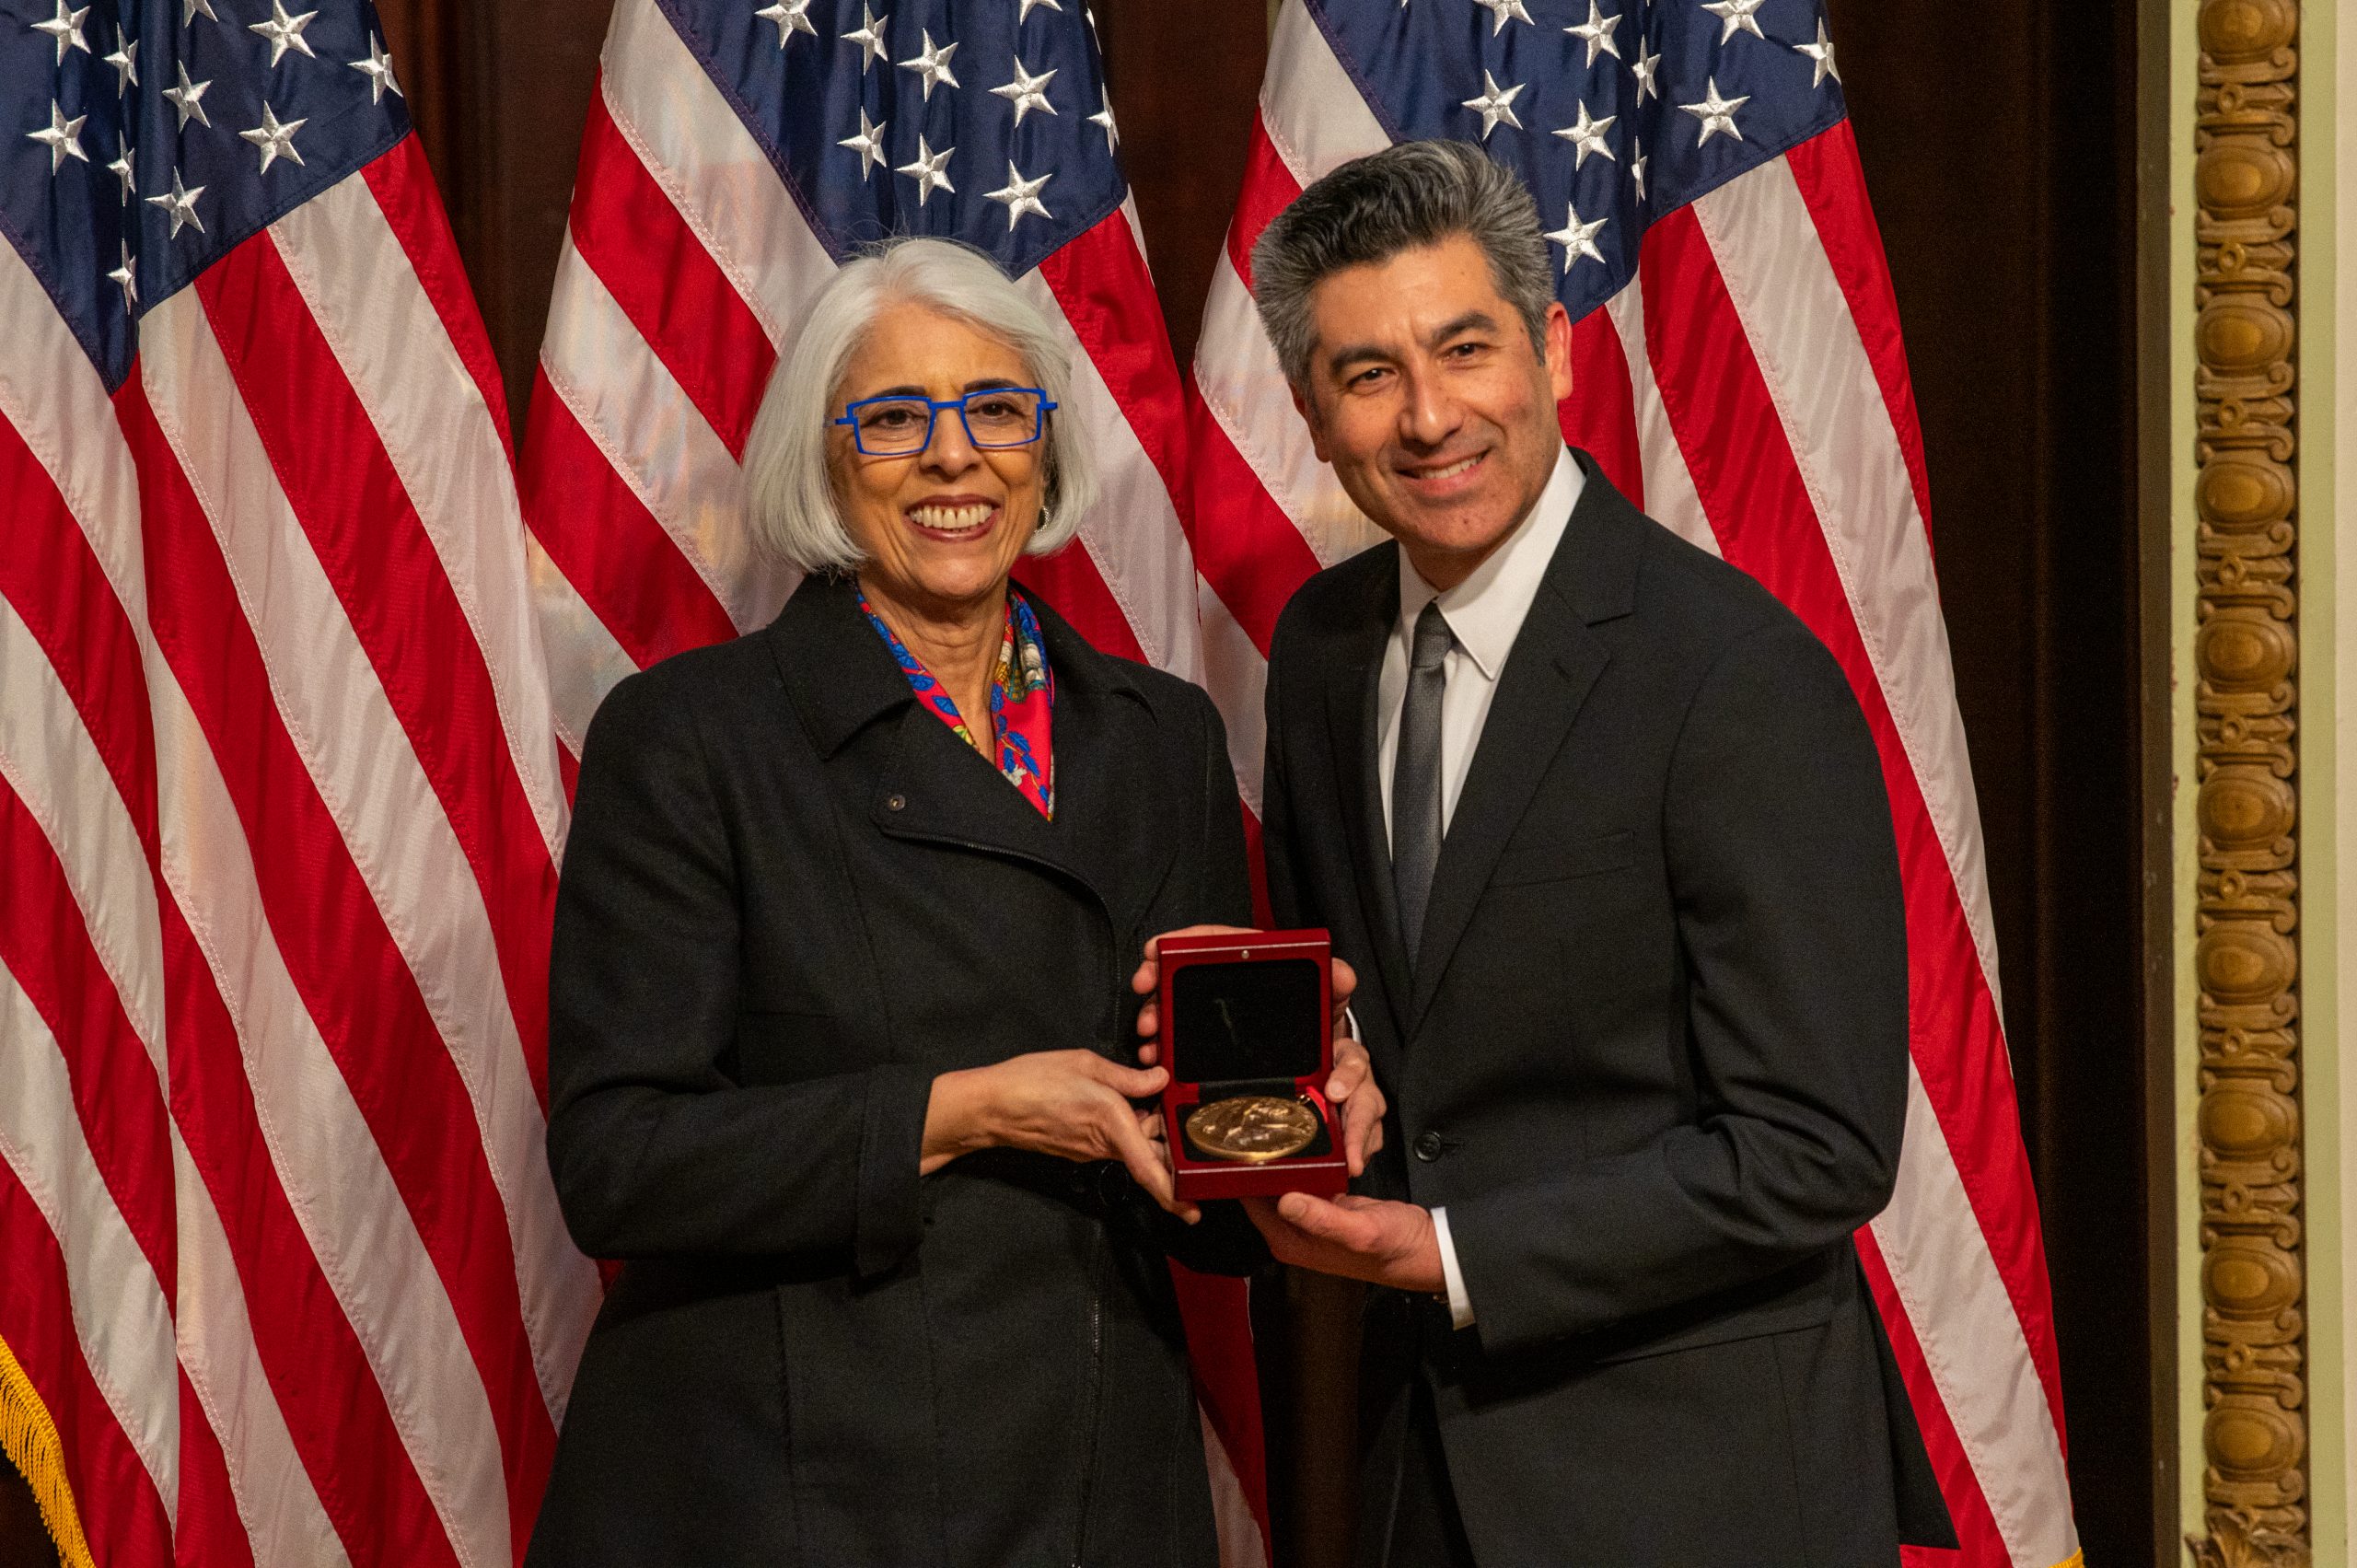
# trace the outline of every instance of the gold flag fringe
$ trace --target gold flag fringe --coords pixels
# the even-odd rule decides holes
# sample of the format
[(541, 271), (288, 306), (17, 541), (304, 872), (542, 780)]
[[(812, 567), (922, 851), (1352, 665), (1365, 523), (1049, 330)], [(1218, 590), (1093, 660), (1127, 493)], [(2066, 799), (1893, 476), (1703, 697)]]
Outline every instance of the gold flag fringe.
[(61, 1439), (47, 1408), (4, 1340), (0, 1340), (0, 1450), (29, 1483), (42, 1519), (59, 1552), (64, 1568), (95, 1568), (78, 1516), (65, 1467)]

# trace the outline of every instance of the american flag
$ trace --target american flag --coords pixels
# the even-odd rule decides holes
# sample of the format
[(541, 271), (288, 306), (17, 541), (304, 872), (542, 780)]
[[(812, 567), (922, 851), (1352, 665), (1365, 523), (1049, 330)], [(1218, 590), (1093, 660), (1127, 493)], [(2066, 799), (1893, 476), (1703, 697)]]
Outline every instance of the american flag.
[(547, 929), (566, 807), (493, 359), (370, 5), (347, 0), (0, 0), (0, 1437), (72, 1564), (488, 1564), (513, 1560), (532, 1523), (568, 1381), (598, 1299), (596, 1271), (568, 1242), (544, 1164), (543, 1038)]
[[(668, 655), (765, 625), (794, 584), (788, 572), (755, 553), (741, 521), (744, 440), (773, 368), (789, 354), (811, 297), (840, 263), (886, 236), (920, 233), (968, 241), (994, 256), (1063, 333), (1074, 357), (1074, 392), (1062, 414), (1084, 424), (1106, 483), (1074, 545), (1017, 570), (1099, 648), (1202, 679), (1196, 578), (1177, 505), (1185, 479), (1183, 397), (1118, 156), (1119, 125), (1106, 99), (1092, 18), (1080, 0), (617, 0), (603, 54), (533, 394), (521, 474), (532, 576), (568, 769), (599, 699), (623, 676)], [(1267, 1562), (1260, 1414), (1242, 1283), (1177, 1273), (1194, 1348), (1225, 1562), (1233, 1568)]]
[(1654, 517), (1759, 577), (1809, 624), (1846, 668), (1882, 751), (1899, 842), (1910, 944), (1912, 1069), (1902, 1164), (1893, 1204), (1857, 1241), (1972, 1568), (2049, 1568), (2076, 1560), (2049, 1295), (2001, 1020), (1982, 844), (1933, 574), (1924, 462), (1891, 285), (1848, 124), (1837, 58), (1818, 0), (1287, 0), (1278, 17), (1243, 190), (1206, 310), (1190, 407), (1192, 544), (1212, 598), (1205, 613), (1206, 670), (1241, 757), (1255, 754), (1265, 652), (1279, 610), (1301, 580), (1379, 539), (1314, 454), (1248, 297), (1250, 245), (1271, 216), (1336, 164), (1407, 138), (1458, 137), (1521, 173), (1537, 198), (1573, 329), (1574, 391), (1560, 411), (1566, 436), (1596, 456), (1613, 482)]

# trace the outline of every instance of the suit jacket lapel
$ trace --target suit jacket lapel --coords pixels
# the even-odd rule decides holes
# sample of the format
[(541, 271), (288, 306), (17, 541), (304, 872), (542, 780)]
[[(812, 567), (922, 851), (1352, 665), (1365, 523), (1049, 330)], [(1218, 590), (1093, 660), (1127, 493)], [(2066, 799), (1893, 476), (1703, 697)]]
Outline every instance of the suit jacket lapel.
[(1093, 888), (1124, 927), (1137, 924), (1165, 878), (1181, 834), (1157, 817), (1154, 803), (1167, 797), (1170, 781), (1158, 776), (1172, 749), (1157, 732), (1158, 719), (1125, 665), (1097, 652), (1032, 592), (1057, 687), (1053, 722), (1054, 819), (1051, 825), (1009, 785), (1002, 790), (1047, 832), (1052, 852), (1045, 857)]
[(867, 804), (867, 819), (885, 834), (1016, 856), (1050, 866), (1091, 889), (1115, 917), (1130, 923), (1159, 884), (1174, 848), (1169, 833), (1138, 830), (1138, 802), (1153, 799), (1154, 720), (1135, 685), (1116, 663), (1097, 654), (1034, 596), (1058, 689), (1053, 717), (1054, 821), (1045, 818), (983, 758), (915, 699), (903, 674), (857, 609), (855, 589), (850, 583), (814, 578), (803, 584), (769, 631), (784, 683), (824, 756), (831, 756), (871, 725), (889, 726)]
[(1506, 841), (1519, 822), (1547, 769), (1571, 729), (1580, 705), (1610, 657), (1603, 643), (1542, 586), (1500, 680), (1439, 855), (1422, 933), (1408, 1028), (1418, 1028)]
[(1347, 641), (1335, 650), (1328, 692), (1328, 719), (1341, 810), (1351, 859), (1386, 1003), (1392, 1012), (1395, 1032), (1404, 1040), (1410, 973), (1400, 937), (1378, 769), (1378, 679), (1386, 643), (1398, 610), (1396, 570), (1368, 573), (1373, 590)]
[(1592, 626), (1628, 614), (1632, 607), (1643, 518), (1585, 454), (1574, 449), (1587, 480), (1505, 666), (1441, 848), (1420, 946), (1412, 997), (1404, 1022), (1410, 1038), (1420, 1026), (1505, 843), (1518, 826), (1549, 767), (1569, 735), (1587, 694), (1610, 660), (1610, 647)]

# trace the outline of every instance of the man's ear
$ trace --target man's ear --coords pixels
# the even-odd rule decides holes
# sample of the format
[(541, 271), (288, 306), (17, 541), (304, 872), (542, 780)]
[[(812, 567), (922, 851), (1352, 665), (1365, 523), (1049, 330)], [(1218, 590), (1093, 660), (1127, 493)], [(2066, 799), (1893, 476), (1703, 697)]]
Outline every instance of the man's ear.
[(1315, 455), (1323, 462), (1330, 462), (1326, 448), (1321, 421), (1313, 401), (1307, 398), (1301, 387), (1288, 381), (1288, 389), (1294, 405), (1311, 435)]
[(1559, 302), (1550, 303), (1544, 327), (1545, 356), (1553, 397), (1558, 403), (1570, 397), (1573, 391), (1572, 346), (1572, 325), (1566, 308)]

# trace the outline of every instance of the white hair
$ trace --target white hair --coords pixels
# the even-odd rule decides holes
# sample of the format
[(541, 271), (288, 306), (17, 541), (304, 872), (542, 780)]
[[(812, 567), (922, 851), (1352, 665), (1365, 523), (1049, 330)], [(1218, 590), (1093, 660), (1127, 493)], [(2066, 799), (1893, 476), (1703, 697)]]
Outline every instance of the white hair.
[(965, 245), (931, 238), (906, 238), (886, 242), (842, 266), (817, 294), (789, 357), (775, 368), (748, 437), (744, 456), (748, 522), (757, 543), (806, 573), (851, 570), (865, 559), (843, 520), (830, 470), (828, 434), (843, 375), (877, 315), (892, 305), (918, 304), (965, 322), (1012, 347), (1057, 410), (1047, 414), (1041, 518), (1025, 553), (1047, 554), (1067, 542), (1098, 494), (1096, 475), (1077, 421), (1071, 417), (1069, 350), (1040, 310), (987, 254)]

